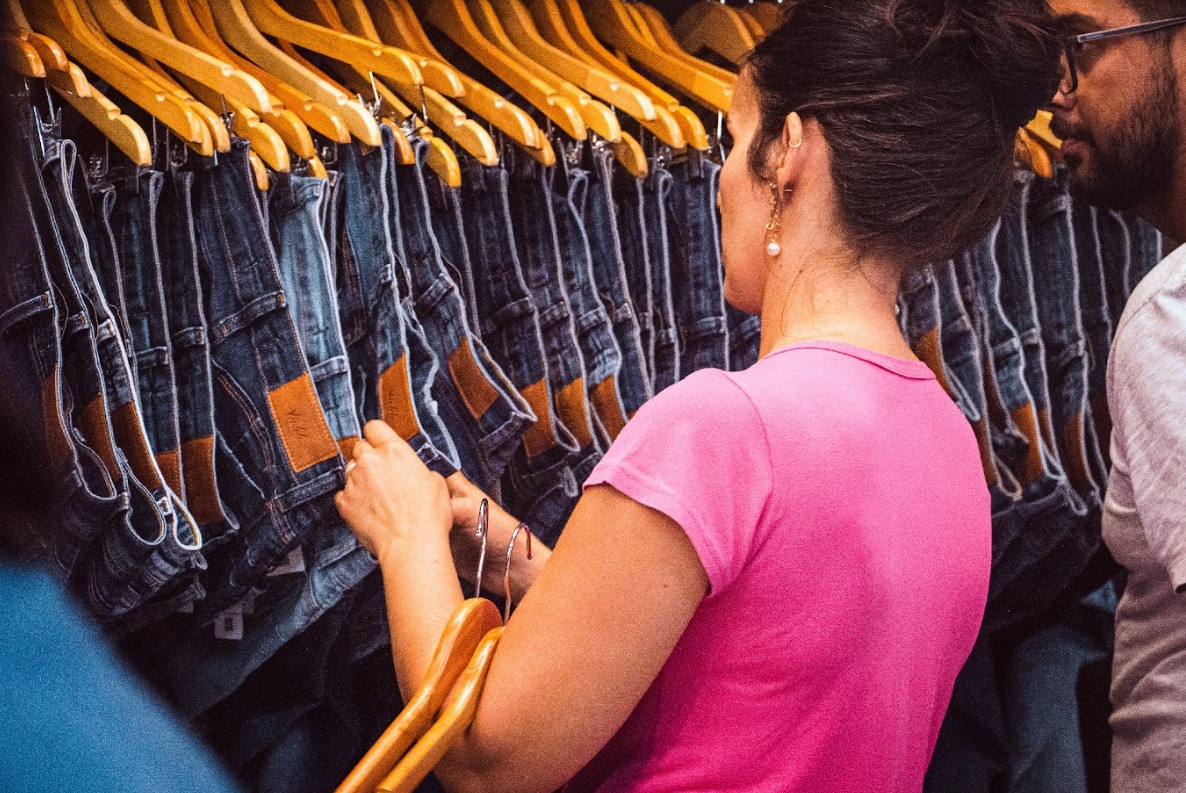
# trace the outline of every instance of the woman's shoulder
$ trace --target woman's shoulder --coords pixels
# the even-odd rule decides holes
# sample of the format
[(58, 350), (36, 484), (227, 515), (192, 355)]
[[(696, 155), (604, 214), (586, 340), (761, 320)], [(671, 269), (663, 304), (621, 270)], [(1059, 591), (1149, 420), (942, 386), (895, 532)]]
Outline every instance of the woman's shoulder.
[(733, 423), (747, 423), (759, 420), (759, 414), (754, 408), (752, 398), (742, 383), (739, 373), (729, 372), (717, 369), (702, 369), (694, 372), (675, 384), (663, 390), (641, 408), (632, 421), (664, 422), (681, 421), (713, 423), (723, 428)]

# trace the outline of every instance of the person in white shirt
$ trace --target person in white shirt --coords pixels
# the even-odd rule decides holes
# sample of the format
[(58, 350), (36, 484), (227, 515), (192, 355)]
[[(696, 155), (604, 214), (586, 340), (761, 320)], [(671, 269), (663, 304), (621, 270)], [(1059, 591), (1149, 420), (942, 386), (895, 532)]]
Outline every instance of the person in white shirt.
[[(1108, 402), (1114, 425), (1111, 447), (1113, 465), (1104, 506), (1103, 538), (1113, 555), (1129, 572), (1116, 617), (1116, 638), (1111, 689), (1113, 742), (1112, 793), (1186, 791), (1186, 247), (1173, 251), (1133, 290), (1117, 329), (1108, 366)], [(1186, 76), (1186, 0), (1049, 0), (1050, 8), (1065, 27), (1064, 78), (1052, 106), (1073, 193), (1079, 198), (1110, 209), (1137, 211), (1169, 240), (1186, 241), (1186, 140), (1183, 136)]]

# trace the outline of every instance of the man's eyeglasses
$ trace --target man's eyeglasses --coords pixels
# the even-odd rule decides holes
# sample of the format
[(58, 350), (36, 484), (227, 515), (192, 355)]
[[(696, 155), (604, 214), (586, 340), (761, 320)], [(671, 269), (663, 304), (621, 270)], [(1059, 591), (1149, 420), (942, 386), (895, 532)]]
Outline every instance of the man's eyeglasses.
[(1085, 46), (1090, 43), (1120, 37), (1147, 34), (1173, 27), (1186, 25), (1186, 16), (1183, 16), (1072, 36), (1064, 39), (1064, 53), (1066, 60), (1066, 66), (1060, 86), (1060, 92), (1067, 94), (1072, 93), (1078, 88), (1078, 72), (1076, 63)]

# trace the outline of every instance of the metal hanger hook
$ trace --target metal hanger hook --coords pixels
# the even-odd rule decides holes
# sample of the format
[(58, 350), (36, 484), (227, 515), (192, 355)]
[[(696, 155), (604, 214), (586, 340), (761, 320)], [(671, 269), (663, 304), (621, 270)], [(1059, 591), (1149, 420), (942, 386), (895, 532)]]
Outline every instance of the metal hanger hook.
[(478, 562), (474, 598), (481, 596), (481, 584), (483, 576), (488, 537), (489, 505), (488, 499), (483, 498), (479, 506), (476, 531), (475, 535), (481, 539), (481, 550)]
[(514, 529), (508, 546), (504, 576), (504, 593), (505, 599), (503, 623), (508, 622), (512, 606), (512, 596), (510, 582), (510, 571), (515, 544), (520, 531), (526, 531), (527, 541), (527, 559), (532, 560), (532, 532), (526, 523), (521, 522)]

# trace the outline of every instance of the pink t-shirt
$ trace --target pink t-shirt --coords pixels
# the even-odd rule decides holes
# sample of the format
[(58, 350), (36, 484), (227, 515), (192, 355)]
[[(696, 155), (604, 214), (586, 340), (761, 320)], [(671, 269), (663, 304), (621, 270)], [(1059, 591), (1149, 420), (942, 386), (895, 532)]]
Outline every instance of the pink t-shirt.
[(779, 349), (744, 372), (700, 371), (660, 394), (637, 413), (585, 485), (608, 483), (635, 500), (670, 516), (688, 533), (712, 585), (666, 664), (627, 722), (599, 755), (568, 785), (568, 791), (800, 791), (804, 793), (915, 793), (921, 786), (955, 680), (975, 641), (987, 596), (991, 549), (990, 502), (972, 428), (925, 365), (835, 343), (810, 342)]

